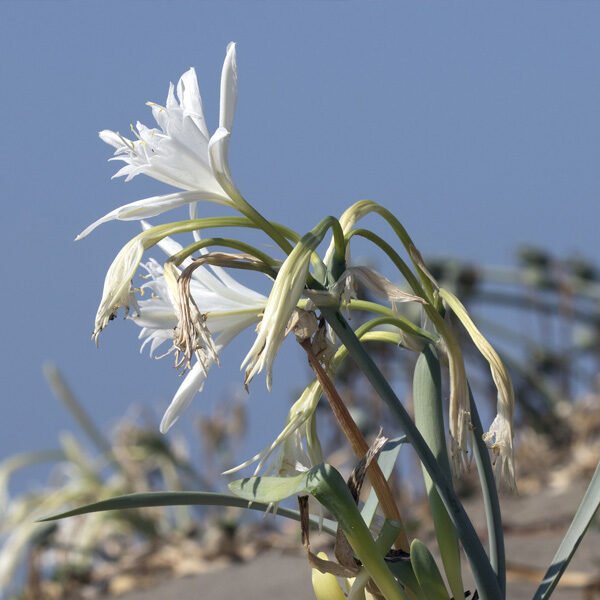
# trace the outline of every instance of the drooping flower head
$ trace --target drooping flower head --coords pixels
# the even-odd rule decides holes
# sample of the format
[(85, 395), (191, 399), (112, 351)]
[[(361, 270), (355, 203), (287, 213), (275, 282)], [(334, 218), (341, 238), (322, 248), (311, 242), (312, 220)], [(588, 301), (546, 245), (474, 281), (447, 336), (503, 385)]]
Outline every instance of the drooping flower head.
[(497, 389), (497, 414), (492, 423), (489, 430), (482, 437), (493, 453), (495, 471), (498, 483), (504, 482), (511, 491), (516, 489), (514, 466), (513, 439), (513, 420), (515, 400), (513, 386), (509, 373), (497, 352), (479, 330), (458, 298), (448, 290), (441, 288), (439, 292), (441, 296), (461, 322), (484, 359), (488, 362), (493, 381)]

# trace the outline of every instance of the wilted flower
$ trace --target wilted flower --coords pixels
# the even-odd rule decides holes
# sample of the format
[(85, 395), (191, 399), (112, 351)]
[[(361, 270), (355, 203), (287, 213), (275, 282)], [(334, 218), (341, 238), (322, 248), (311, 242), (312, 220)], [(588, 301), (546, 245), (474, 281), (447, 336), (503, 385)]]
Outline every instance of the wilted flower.
[(380, 273), (370, 267), (362, 266), (354, 266), (348, 268), (342, 275), (336, 285), (340, 287), (342, 296), (346, 300), (356, 296), (356, 282), (360, 283), (376, 295), (389, 301), (394, 311), (399, 303), (414, 302), (425, 304), (423, 298), (410, 293), (397, 286)]
[(195, 71), (192, 67), (179, 80), (177, 90), (171, 83), (165, 107), (149, 102), (153, 116), (160, 128), (149, 128), (139, 122), (131, 129), (137, 139), (130, 140), (118, 133), (106, 130), (100, 132), (101, 139), (115, 148), (115, 156), (110, 160), (119, 160), (126, 163), (113, 177), (125, 176), (127, 181), (142, 173), (183, 191), (164, 195), (151, 197), (124, 205), (110, 212), (86, 228), (76, 239), (83, 238), (99, 225), (111, 220), (139, 220), (156, 216), (174, 208), (205, 199), (222, 204), (231, 204), (236, 189), (231, 180), (228, 163), (228, 142), (232, 126), (237, 96), (237, 78), (235, 44), (229, 43), (222, 71), (219, 127), (213, 135), (209, 136), (203, 112), (202, 103)]
[(246, 367), (245, 380), (247, 385), (254, 376), (266, 368), (267, 372), (266, 381), (267, 388), (271, 391), (272, 379), (272, 365), (275, 357), (288, 331), (288, 325), (304, 289), (309, 268), (310, 256), (316, 244), (306, 244), (300, 241), (281, 266), (266, 305), (263, 317), (257, 329), (258, 333), (256, 340), (242, 363), (241, 368)]
[(488, 432), (484, 434), (483, 438), (495, 455), (495, 470), (499, 482), (504, 481), (511, 490), (516, 488), (514, 469), (513, 442), (513, 433), (512, 424), (515, 400), (511, 378), (504, 364), (496, 351), (481, 333), (468, 314), (467, 310), (454, 294), (444, 289), (440, 289), (439, 293), (459, 319), (467, 331), (475, 345), (489, 365), (490, 371), (498, 393), (497, 414)]
[(131, 282), (142, 258), (144, 250), (143, 240), (136, 236), (125, 245), (118, 254), (109, 268), (105, 277), (102, 298), (96, 316), (93, 338), (98, 344), (98, 337), (101, 331), (105, 328), (109, 321), (113, 319), (120, 308), (124, 308), (127, 313), (132, 306), (137, 309), (137, 304), (132, 287)]

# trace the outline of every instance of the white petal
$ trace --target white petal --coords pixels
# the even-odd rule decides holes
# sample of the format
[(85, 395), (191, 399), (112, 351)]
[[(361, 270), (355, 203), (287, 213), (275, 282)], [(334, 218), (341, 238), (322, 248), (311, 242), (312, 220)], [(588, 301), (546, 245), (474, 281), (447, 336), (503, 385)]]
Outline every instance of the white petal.
[(131, 287), (131, 282), (142, 258), (144, 250), (143, 243), (136, 237), (129, 241), (119, 252), (110, 266), (105, 277), (102, 298), (96, 316), (93, 337), (98, 344), (98, 336), (120, 308), (124, 308), (127, 312), (130, 306), (134, 306), (137, 312), (137, 303)]
[(220, 109), (219, 126), (231, 131), (237, 98), (237, 71), (235, 43), (230, 42), (227, 47), (226, 55), (221, 76), (220, 103)]
[(215, 177), (221, 186), (230, 196), (236, 194), (236, 189), (231, 176), (228, 160), (228, 152), (230, 132), (223, 127), (219, 127), (210, 139), (208, 147), (209, 159), (210, 165)]
[[(156, 216), (170, 210), (190, 203), (202, 199), (206, 199), (205, 193), (201, 191), (192, 191), (188, 192), (178, 192), (171, 194), (160, 196), (156, 196), (136, 201), (117, 208), (102, 217), (90, 225), (74, 239), (79, 240), (85, 237), (100, 225), (112, 220), (139, 220)], [(218, 204), (228, 204), (220, 198), (212, 198), (210, 199)]]
[(124, 139), (121, 135), (116, 132), (109, 130), (103, 130), (98, 133), (101, 140), (118, 150), (126, 146)]
[(172, 425), (176, 422), (181, 414), (189, 405), (196, 394), (202, 390), (206, 377), (206, 372), (202, 364), (197, 361), (187, 375), (177, 391), (164, 415), (160, 425), (160, 432), (164, 434), (169, 430)]
[(203, 112), (202, 103), (196, 73), (194, 68), (190, 68), (187, 72), (182, 75), (178, 83), (177, 89), (177, 93), (184, 116), (190, 117), (207, 140), (209, 136)]

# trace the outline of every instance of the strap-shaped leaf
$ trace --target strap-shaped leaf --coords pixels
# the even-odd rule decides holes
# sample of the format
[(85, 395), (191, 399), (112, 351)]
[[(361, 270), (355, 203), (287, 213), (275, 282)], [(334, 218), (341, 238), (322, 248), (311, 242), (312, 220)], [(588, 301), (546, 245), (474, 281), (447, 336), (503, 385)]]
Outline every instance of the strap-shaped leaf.
[[(433, 348), (425, 347), (416, 363), (413, 381), (413, 390), (415, 423), (435, 457), (439, 466), (451, 484), (450, 460), (447, 453), (442, 401), (441, 367), (437, 354)], [(458, 535), (450, 516), (427, 470), (423, 467), (424, 480), (440, 553), (449, 585), (455, 598), (462, 598), (464, 591), (461, 572), (461, 561)]]
[(435, 560), (426, 546), (419, 539), (414, 539), (411, 544), (411, 550), (410, 554), (411, 562), (416, 577), (425, 596), (429, 600), (451, 600), (447, 591)]
[(575, 552), (600, 506), (600, 463), (599, 463), (571, 524), (556, 553), (551, 564), (534, 596), (533, 600), (544, 600), (550, 597), (571, 560)]
[[(51, 521), (73, 516), (97, 512), (151, 507), (192, 505), (213, 506), (225, 506), (243, 508), (265, 512), (270, 509), (270, 504), (259, 502), (248, 503), (248, 501), (232, 495), (207, 492), (148, 492), (119, 496), (94, 503), (44, 518), (39, 521)], [(298, 521), (301, 519), (298, 511), (279, 507), (277, 514), (283, 517)], [(323, 519), (323, 528), (327, 533), (335, 534), (338, 524), (328, 519)], [(320, 521), (319, 517), (313, 516), (309, 518), (313, 525), (318, 526)]]
[[(378, 459), (379, 466), (386, 480), (390, 478), (401, 447), (406, 441), (406, 436), (391, 439), (384, 445), (380, 452)], [(368, 497), (360, 513), (368, 527), (371, 527), (379, 501), (374, 489), (371, 489)]]
[[(369, 572), (372, 578), (387, 600), (406, 600), (406, 596), (388, 568), (360, 514), (350, 490), (340, 473), (329, 464), (320, 464), (301, 475), (286, 479), (294, 480), (287, 483), (274, 481), (274, 477), (254, 477), (232, 482), (229, 487), (235, 494), (240, 493), (245, 500), (274, 502), (285, 497), (284, 493), (295, 494), (311, 494), (334, 515), (358, 558)], [(275, 492), (278, 496), (274, 497)]]
[(228, 484), (229, 489), (234, 495), (251, 502), (274, 503), (280, 502), (292, 496), (301, 495), (308, 493), (308, 481), (315, 473), (318, 467), (314, 468), (295, 476), (283, 477), (272, 476), (252, 477), (236, 480)]

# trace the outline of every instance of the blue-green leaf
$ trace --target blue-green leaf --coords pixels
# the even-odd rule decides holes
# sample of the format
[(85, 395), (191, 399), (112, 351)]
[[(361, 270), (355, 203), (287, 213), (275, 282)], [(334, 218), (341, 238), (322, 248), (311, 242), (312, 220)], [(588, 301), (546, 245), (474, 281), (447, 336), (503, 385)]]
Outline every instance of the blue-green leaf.
[[(392, 473), (402, 444), (406, 443), (406, 436), (391, 439), (384, 445), (377, 459), (380, 468), (386, 480), (388, 480)], [(373, 520), (379, 502), (375, 490), (371, 489), (368, 497), (361, 511), (362, 517), (369, 528), (372, 524)]]
[(410, 553), (411, 562), (415, 575), (422, 590), (428, 600), (451, 600), (447, 591), (435, 560), (426, 546), (419, 539), (414, 539), (411, 544)]
[[(245, 500), (232, 495), (207, 492), (148, 492), (144, 493), (137, 493), (114, 497), (41, 519), (40, 521), (50, 521), (73, 516), (104, 511), (166, 506), (196, 505), (209, 506), (226, 506), (242, 508), (265, 512), (269, 509), (270, 505), (266, 503), (256, 502), (250, 504)], [(298, 511), (283, 508), (279, 508), (277, 514), (284, 517), (299, 521), (300, 516)], [(338, 524), (326, 518), (323, 523), (323, 529), (329, 533), (335, 534)], [(311, 522), (319, 524), (319, 517), (311, 517)]]
[(600, 463), (599, 463), (571, 524), (556, 553), (551, 564), (534, 596), (533, 600), (544, 600), (550, 597), (578, 547), (600, 505)]

